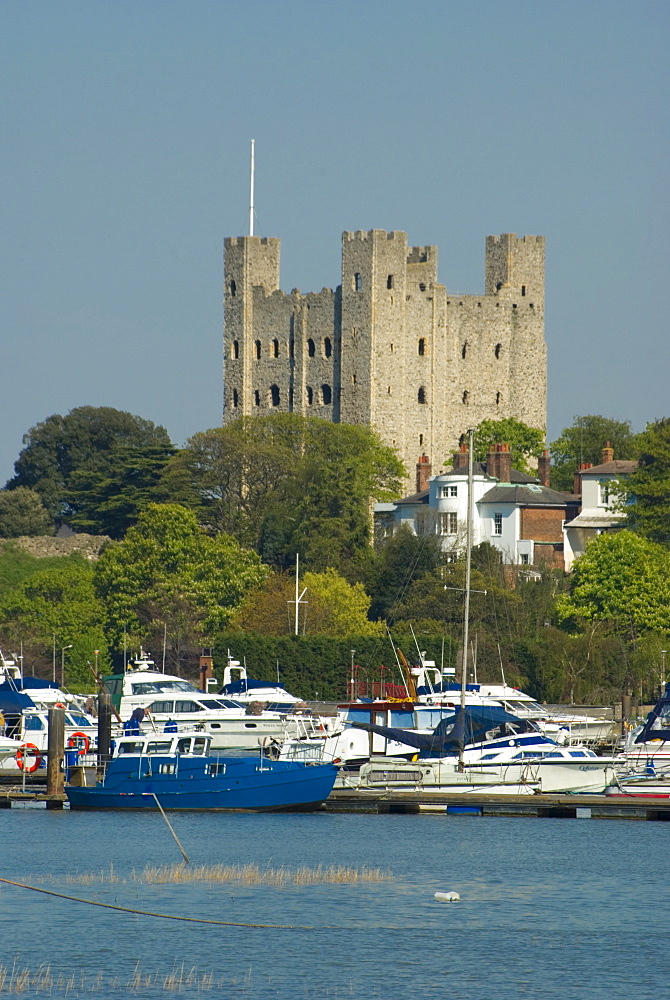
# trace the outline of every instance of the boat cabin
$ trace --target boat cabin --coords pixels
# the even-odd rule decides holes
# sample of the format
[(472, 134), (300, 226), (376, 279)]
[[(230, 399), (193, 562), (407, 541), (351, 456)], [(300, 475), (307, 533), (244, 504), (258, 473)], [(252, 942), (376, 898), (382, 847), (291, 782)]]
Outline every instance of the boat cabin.
[(194, 733), (188, 734), (153, 734), (145, 737), (139, 736), (126, 737), (119, 740), (114, 748), (113, 757), (141, 756), (146, 755), (177, 756), (204, 756), (208, 754), (211, 741), (209, 737)]

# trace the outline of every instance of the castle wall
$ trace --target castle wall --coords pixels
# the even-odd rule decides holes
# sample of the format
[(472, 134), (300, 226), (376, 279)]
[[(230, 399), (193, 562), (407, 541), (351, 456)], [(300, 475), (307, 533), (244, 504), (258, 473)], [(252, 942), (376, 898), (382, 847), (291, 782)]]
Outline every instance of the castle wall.
[(225, 240), (224, 424), (243, 414), (293, 411), (330, 420), (374, 425), (384, 440), (398, 449), (411, 477), (419, 454), (430, 455), (435, 473), (448, 466), (461, 434), (482, 420), (514, 417), (544, 430), (546, 421), (546, 349), (544, 339), (544, 237), (489, 236), (486, 242), (484, 295), (452, 296), (437, 280), (437, 247), (408, 247), (406, 233), (375, 230), (343, 233), (341, 287), (305, 295), (294, 289), (289, 295), (279, 291), (279, 240), (247, 237)]

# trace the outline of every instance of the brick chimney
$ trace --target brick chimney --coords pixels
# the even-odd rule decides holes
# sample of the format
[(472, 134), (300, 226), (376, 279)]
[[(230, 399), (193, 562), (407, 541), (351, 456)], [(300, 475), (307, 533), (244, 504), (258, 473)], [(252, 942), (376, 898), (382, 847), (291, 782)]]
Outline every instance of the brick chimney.
[(550, 481), (550, 458), (549, 451), (545, 449), (542, 455), (538, 459), (538, 478), (542, 486), (549, 487)]
[(467, 444), (463, 443), (459, 446), (459, 451), (454, 453), (454, 461), (453, 466), (454, 470), (457, 470), (468, 467), (469, 455)]
[(603, 464), (611, 462), (614, 460), (614, 451), (608, 440), (605, 447), (602, 450), (602, 462)]
[(498, 453), (498, 478), (500, 482), (509, 483), (511, 480), (511, 454), (508, 443), (503, 443), (495, 447)]
[(582, 494), (581, 476), (581, 472), (585, 471), (593, 467), (591, 462), (582, 462), (578, 467), (574, 475), (573, 494)]
[(423, 454), (419, 457), (416, 467), (416, 492), (419, 493), (429, 489), (429, 481), (432, 471), (430, 460), (427, 455)]

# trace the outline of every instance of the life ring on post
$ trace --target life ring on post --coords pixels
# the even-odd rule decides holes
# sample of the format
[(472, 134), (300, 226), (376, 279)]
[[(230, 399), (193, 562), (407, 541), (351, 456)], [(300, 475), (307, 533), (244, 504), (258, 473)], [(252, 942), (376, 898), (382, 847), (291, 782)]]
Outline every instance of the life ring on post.
[[(15, 757), (16, 762), (19, 769), (28, 773), (32, 773), (38, 769), (42, 762), (42, 756), (37, 746), (31, 743), (26, 743), (16, 751)], [(31, 754), (34, 758), (33, 763), (29, 766), (25, 758)]]
[[(84, 755), (88, 752), (90, 745), (90, 739), (85, 733), (78, 731), (70, 735), (67, 744), (68, 748), (77, 748), (80, 755)], [(79, 745), (79, 741), (83, 740), (84, 744), (83, 747)]]

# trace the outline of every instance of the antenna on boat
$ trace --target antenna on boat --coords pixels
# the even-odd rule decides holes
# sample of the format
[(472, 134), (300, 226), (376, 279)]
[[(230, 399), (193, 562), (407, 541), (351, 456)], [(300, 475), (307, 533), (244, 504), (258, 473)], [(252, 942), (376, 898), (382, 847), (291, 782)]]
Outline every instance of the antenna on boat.
[[(468, 479), (467, 512), (466, 555), (466, 568), (464, 614), (463, 645), (463, 654), (461, 678), (460, 712), (464, 713), (466, 696), (467, 674), (467, 663), (469, 636), (469, 623), (470, 601), (472, 540), (473, 512), (473, 485), (474, 471), (473, 462), (474, 440), (474, 428), (469, 428), (468, 433)], [(459, 771), (464, 771), (464, 729), (463, 738), (459, 744)]]
[(255, 164), (255, 140), (251, 139), (250, 164), (250, 195), (249, 218), (249, 236), (253, 236), (254, 210), (254, 186)]
[(306, 586), (299, 595), (299, 554), (296, 552), (296, 571), (295, 594), (295, 601), (289, 601), (288, 604), (295, 603), (295, 635), (299, 635), (299, 607), (301, 603), (306, 604), (308, 603), (302, 600), (307, 589)]
[(506, 686), (506, 683), (502, 658), (500, 644), (498, 641), (497, 645), (498, 649), (499, 657), (501, 672), (503, 686)]

